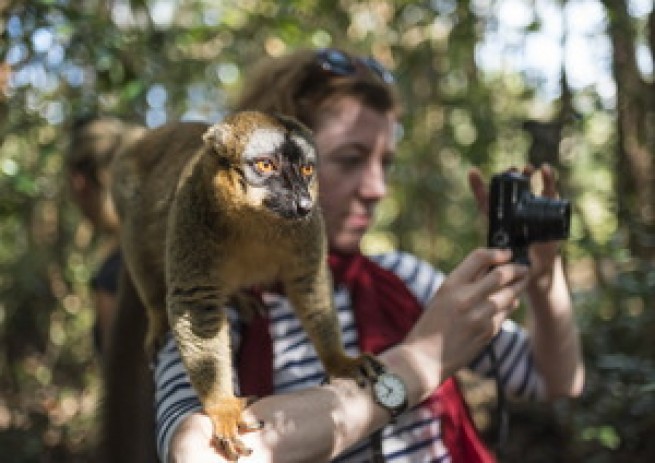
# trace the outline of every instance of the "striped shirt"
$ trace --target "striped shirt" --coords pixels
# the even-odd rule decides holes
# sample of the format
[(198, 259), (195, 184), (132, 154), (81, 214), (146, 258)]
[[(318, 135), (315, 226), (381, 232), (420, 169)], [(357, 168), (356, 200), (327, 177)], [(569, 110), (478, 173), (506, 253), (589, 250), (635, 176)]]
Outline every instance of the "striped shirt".
[[(324, 377), (324, 371), (315, 351), (287, 299), (280, 295), (264, 294), (264, 302), (269, 310), (270, 323), (269, 327), (273, 344), (273, 380), (276, 393), (289, 392), (318, 385)], [(156, 387), (157, 445), (160, 459), (166, 462), (170, 438), (183, 418), (201, 409), (201, 405), (188, 379), (173, 337), (169, 335), (165, 344), (158, 354), (154, 368)], [(387, 462), (450, 462), (450, 457), (441, 437), (441, 422), (427, 407), (419, 405), (398, 417), (395, 422), (384, 428), (382, 438), (383, 452)], [(514, 321), (506, 320), (491, 345), (499, 361), (498, 367), (500, 380), (505, 391), (513, 397), (533, 399), (543, 395), (543, 385), (538, 373), (533, 367), (530, 345), (526, 334)], [(427, 263), (410, 254), (395, 252), (370, 257), (380, 266), (395, 273), (405, 284), (423, 306), (431, 299), (445, 277)], [(335, 303), (342, 331), (342, 340), (348, 353), (354, 355), (359, 354), (357, 333), (349, 294), (345, 286), (335, 289)], [(368, 439), (339, 455), (335, 462), (350, 463), (371, 461)], [(471, 363), (471, 369), (484, 376), (492, 376), (492, 369), (488, 356), (484, 352)], [(239, 341), (239, 322), (236, 311), (229, 311), (232, 330), (232, 352), (237, 352)], [(235, 391), (239, 387), (235, 377)]]

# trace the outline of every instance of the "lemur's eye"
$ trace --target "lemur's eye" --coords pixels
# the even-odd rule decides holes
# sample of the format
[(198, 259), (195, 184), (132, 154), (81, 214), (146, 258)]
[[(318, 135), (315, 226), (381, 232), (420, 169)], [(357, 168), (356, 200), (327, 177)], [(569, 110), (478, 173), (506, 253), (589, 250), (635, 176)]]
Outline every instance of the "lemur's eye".
[(310, 164), (305, 164), (301, 166), (301, 171), (302, 175), (308, 177), (314, 174), (314, 165)]
[(278, 169), (277, 168), (276, 164), (270, 159), (260, 159), (255, 162), (255, 166), (261, 173), (268, 174), (273, 172)]

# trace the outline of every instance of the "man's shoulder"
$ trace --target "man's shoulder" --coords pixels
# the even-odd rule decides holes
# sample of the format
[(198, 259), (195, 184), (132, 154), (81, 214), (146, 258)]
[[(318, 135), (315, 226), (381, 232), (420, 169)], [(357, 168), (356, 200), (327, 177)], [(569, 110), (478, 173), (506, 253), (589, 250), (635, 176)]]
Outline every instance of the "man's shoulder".
[(405, 251), (394, 250), (392, 251), (370, 255), (369, 258), (381, 267), (393, 273), (400, 278), (403, 282), (417, 298), (423, 304), (427, 303), (444, 279), (444, 274), (425, 260), (420, 258), (413, 254)]
[(369, 258), (381, 267), (393, 272), (400, 276), (414, 270), (419, 267), (428, 268), (436, 273), (440, 272), (428, 262), (409, 252), (398, 250), (392, 250), (386, 252), (368, 255)]

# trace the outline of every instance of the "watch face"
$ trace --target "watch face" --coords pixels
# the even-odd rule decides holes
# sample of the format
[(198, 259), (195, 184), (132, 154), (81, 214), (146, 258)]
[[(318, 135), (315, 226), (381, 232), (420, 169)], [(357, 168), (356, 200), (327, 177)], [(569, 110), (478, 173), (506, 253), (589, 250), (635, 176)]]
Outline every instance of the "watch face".
[(401, 379), (397, 376), (389, 373), (383, 373), (378, 376), (377, 382), (374, 384), (375, 394), (380, 404), (390, 409), (395, 409), (404, 405), (406, 401), (406, 391), (405, 386)]

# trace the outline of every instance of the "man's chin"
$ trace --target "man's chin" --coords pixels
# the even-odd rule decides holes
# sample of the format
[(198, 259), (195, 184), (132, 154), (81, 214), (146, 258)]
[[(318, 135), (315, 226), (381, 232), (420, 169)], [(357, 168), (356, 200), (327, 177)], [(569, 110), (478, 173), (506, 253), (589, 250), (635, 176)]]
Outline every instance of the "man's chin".
[(344, 232), (334, 239), (330, 241), (330, 246), (332, 250), (346, 254), (350, 254), (355, 253), (359, 251), (362, 238), (364, 234), (363, 232)]

